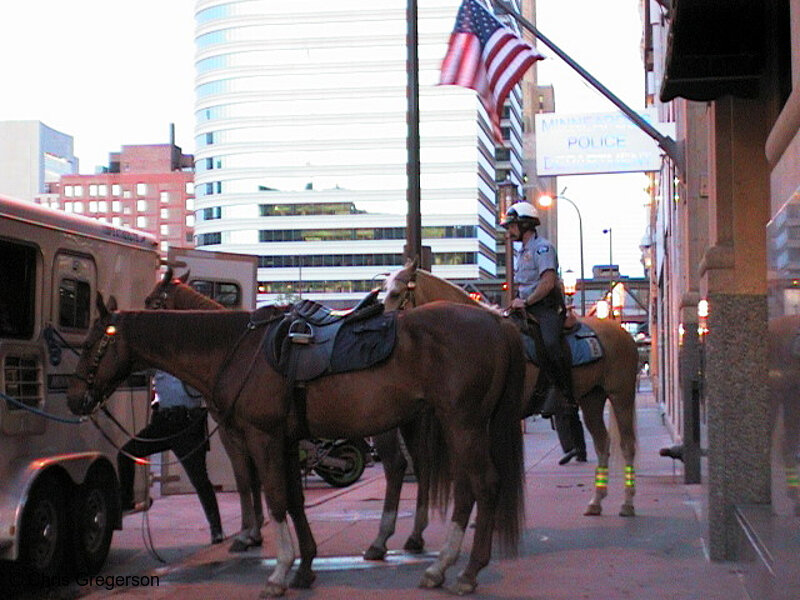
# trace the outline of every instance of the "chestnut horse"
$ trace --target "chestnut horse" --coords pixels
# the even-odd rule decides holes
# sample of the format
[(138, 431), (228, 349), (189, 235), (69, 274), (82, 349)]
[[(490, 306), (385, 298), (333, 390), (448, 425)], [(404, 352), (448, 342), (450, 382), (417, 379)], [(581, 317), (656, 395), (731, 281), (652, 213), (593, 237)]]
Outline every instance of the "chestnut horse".
[(473, 506), (477, 504), (476, 528), (469, 560), (454, 587), (459, 594), (475, 590), (478, 572), (490, 561), (493, 533), (497, 536), (501, 552), (514, 553), (517, 548), (524, 519), (524, 471), (519, 409), (525, 366), (521, 340), (514, 326), (479, 308), (443, 302), (399, 314), (396, 323), (396, 343), (388, 358), (368, 369), (323, 376), (306, 383), (304, 407), (294, 403), (294, 389), (287, 379), (272, 369), (262, 350), (266, 330), (285, 316), (283, 310), (268, 306), (253, 313), (238, 311), (118, 311), (113, 299), (107, 308), (98, 295), (99, 318), (92, 325), (67, 393), (69, 408), (77, 414), (90, 414), (133, 371), (151, 367), (169, 372), (201, 392), (212, 407), (244, 432), (246, 445), (257, 466), (277, 538), (277, 564), (262, 590), (265, 596), (283, 595), (295, 556), (286, 513), (293, 518), (301, 560), (291, 585), (308, 588), (316, 577), (311, 567), (317, 548), (305, 514), (296, 443), (306, 432), (319, 437), (362, 437), (390, 429), (414, 419), (427, 408), (437, 417), (427, 437), (426, 453), (420, 459), (428, 472), (432, 498), (444, 507), (452, 491), (454, 508), (444, 547), (435, 562), (426, 569), (420, 585), (433, 588), (443, 584), (446, 571), (457, 559)]
[[(622, 452), (625, 462), (625, 496), (619, 515), (634, 516), (635, 475), (634, 462), (636, 443), (635, 420), (635, 391), (638, 366), (638, 353), (632, 337), (615, 321), (587, 318), (582, 320), (596, 332), (605, 355), (594, 363), (573, 368), (574, 390), (587, 427), (593, 439), (598, 461), (595, 473), (595, 491), (584, 515), (600, 515), (602, 511), (601, 501), (607, 496), (608, 469), (610, 453), (610, 441), (603, 415), (606, 400), (610, 401), (619, 433)], [(383, 301), (387, 310), (416, 307), (435, 301), (444, 300), (481, 307), (490, 312), (500, 314), (500, 310), (474, 300), (461, 288), (410, 263), (394, 273), (383, 283), (387, 293)], [(394, 532), (399, 498), (405, 472), (405, 463), (396, 433), (383, 435), (377, 448), (382, 457), (387, 481), (387, 490), (379, 532), (365, 554), (371, 558), (382, 558), (386, 551), (386, 541)], [(406, 549), (420, 550), (423, 544), (422, 533), (426, 523), (427, 505), (424, 473), (417, 473), (420, 484), (418, 489), (417, 512), (413, 530), (405, 545)], [(522, 406), (522, 417), (533, 414), (536, 404), (534, 393), (540, 368), (527, 361)], [(413, 438), (405, 441), (413, 460), (416, 446)]]
[[(239, 495), (241, 512), (241, 531), (234, 538), (229, 550), (234, 553), (243, 552), (252, 547), (259, 546), (263, 543), (261, 529), (264, 523), (264, 515), (260, 490), (261, 486), (255, 466), (247, 451), (243, 432), (235, 428), (229, 420), (225, 420), (210, 406), (209, 413), (219, 426), (220, 439), (230, 460), (233, 471), (236, 488)], [(145, 299), (145, 308), (152, 310), (225, 310), (224, 306), (197, 291), (186, 283), (189, 276), (189, 271), (177, 278), (173, 278), (173, 268), (168, 267), (162, 279)]]

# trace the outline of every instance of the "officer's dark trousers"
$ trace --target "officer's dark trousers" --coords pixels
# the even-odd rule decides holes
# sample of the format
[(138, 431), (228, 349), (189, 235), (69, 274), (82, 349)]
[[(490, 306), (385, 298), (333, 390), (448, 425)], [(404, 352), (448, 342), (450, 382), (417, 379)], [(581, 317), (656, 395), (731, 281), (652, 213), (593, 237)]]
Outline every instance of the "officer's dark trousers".
[(569, 407), (562, 411), (559, 411), (553, 415), (554, 426), (557, 432), (560, 444), (565, 454), (574, 449), (581, 455), (586, 455), (586, 445), (583, 427), (576, 409)]
[(545, 351), (545, 356), (539, 358), (547, 373), (555, 379), (554, 383), (562, 390), (570, 404), (574, 404), (574, 396), (572, 388), (571, 357), (567, 345), (562, 336), (565, 314), (556, 300), (549, 296), (536, 304), (527, 308), (528, 312), (535, 317), (539, 324)]
[(222, 531), (219, 510), (215, 492), (207, 474), (206, 455), (208, 448), (206, 437), (206, 410), (202, 408), (188, 410), (183, 407), (155, 410), (151, 422), (135, 436), (139, 438), (145, 438), (149, 441), (133, 439), (126, 443), (117, 457), (120, 480), (122, 509), (126, 509), (133, 503), (134, 461), (124, 453), (137, 457), (145, 457), (170, 449), (178, 457), (192, 484), (196, 491), (213, 534)]

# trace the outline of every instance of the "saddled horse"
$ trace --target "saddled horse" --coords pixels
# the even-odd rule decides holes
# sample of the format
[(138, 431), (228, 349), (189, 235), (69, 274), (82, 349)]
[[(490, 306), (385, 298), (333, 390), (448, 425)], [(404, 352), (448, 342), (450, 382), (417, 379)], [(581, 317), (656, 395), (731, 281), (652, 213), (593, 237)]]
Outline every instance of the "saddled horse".
[(311, 567), (317, 548), (305, 514), (296, 442), (307, 433), (323, 437), (362, 437), (384, 431), (414, 419), (422, 410), (431, 409), (437, 419), (427, 438), (427, 452), (421, 458), (429, 472), (432, 496), (444, 505), (452, 490), (453, 511), (444, 546), (436, 561), (424, 571), (422, 587), (435, 587), (443, 584), (446, 571), (457, 559), (473, 506), (477, 504), (476, 527), (469, 561), (455, 583), (456, 592), (467, 593), (476, 589), (478, 572), (489, 562), (494, 533), (503, 552), (516, 551), (523, 522), (523, 454), (518, 412), (525, 368), (521, 341), (514, 327), (482, 309), (450, 303), (436, 303), (396, 316), (396, 342), (387, 359), (366, 369), (323, 376), (307, 382), (303, 404), (293, 402), (294, 391), (287, 378), (275, 371), (264, 357), (263, 342), (272, 325), (285, 317), (284, 310), (266, 306), (253, 313), (238, 311), (116, 311), (116, 302), (105, 305), (98, 296), (99, 317), (93, 324), (67, 392), (69, 408), (78, 415), (94, 411), (132, 371), (151, 367), (167, 371), (197, 389), (217, 411), (243, 431), (248, 451), (255, 460), (277, 536), (277, 565), (265, 584), (263, 595), (276, 597), (285, 593), (288, 576), (295, 557), (286, 512), (293, 518), (301, 560), (291, 585), (308, 588), (316, 577)]
[[(623, 516), (634, 516), (635, 475), (634, 462), (636, 443), (635, 418), (635, 394), (638, 365), (638, 353), (632, 337), (616, 322), (592, 318), (581, 319), (595, 331), (605, 354), (593, 363), (573, 368), (574, 391), (593, 441), (597, 456), (594, 494), (584, 515), (600, 515), (602, 511), (601, 501), (607, 496), (608, 469), (610, 454), (610, 440), (603, 414), (606, 401), (610, 401), (619, 433), (624, 465), (625, 481), (625, 496), (619, 514)], [(500, 310), (474, 300), (461, 288), (410, 263), (394, 273), (385, 281), (386, 294), (384, 301), (387, 310), (411, 308), (442, 300), (478, 306), (488, 311), (500, 314)], [(386, 541), (394, 531), (400, 492), (405, 472), (405, 466), (397, 435), (384, 434), (380, 450), (387, 458), (384, 467), (387, 479), (387, 491), (379, 533), (365, 554), (371, 558), (380, 558), (386, 553)], [(427, 522), (419, 513), (427, 514), (426, 488), (424, 473), (418, 473), (419, 484), (417, 503), (417, 514), (412, 532), (406, 543), (406, 548), (419, 549), (422, 543), (422, 530)], [(522, 416), (532, 415), (538, 405), (535, 399), (535, 391), (539, 374), (538, 365), (527, 361), (523, 398)], [(413, 461), (416, 446), (412, 440), (407, 445)]]
[[(264, 521), (264, 515), (261, 494), (261, 486), (255, 466), (247, 450), (243, 431), (235, 428), (230, 420), (222, 419), (220, 414), (209, 405), (209, 411), (213, 419), (218, 423), (220, 438), (231, 463), (241, 509), (241, 528), (229, 548), (230, 552), (243, 552), (252, 547), (261, 546), (263, 542), (261, 531)], [(145, 307), (150, 310), (225, 310), (224, 306), (197, 291), (187, 284), (189, 271), (178, 277), (173, 277), (173, 269), (169, 266), (161, 279), (145, 299)]]
[(800, 452), (800, 314), (770, 319), (768, 326), (770, 420), (773, 432), (781, 421), (783, 430), (778, 431), (778, 450), (785, 473), (785, 494), (792, 503), (795, 514), (800, 516), (800, 481), (798, 471), (798, 452)]

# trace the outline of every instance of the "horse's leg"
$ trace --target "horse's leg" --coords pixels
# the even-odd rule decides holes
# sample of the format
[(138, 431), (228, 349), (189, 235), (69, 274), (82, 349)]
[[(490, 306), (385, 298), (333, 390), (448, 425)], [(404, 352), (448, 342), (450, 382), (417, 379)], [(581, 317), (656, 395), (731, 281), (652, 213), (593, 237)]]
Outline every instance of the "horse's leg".
[(250, 427), (245, 434), (248, 451), (258, 469), (268, 507), (276, 532), (276, 567), (268, 578), (259, 597), (281, 597), (287, 589), (287, 577), (295, 558), (291, 534), (286, 516), (288, 503), (287, 490), (288, 474), (285, 462), (286, 444), (283, 434), (269, 435)]
[(304, 495), (302, 487), (298, 443), (287, 444), (288, 455), (286, 459), (287, 468), (288, 510), (294, 524), (299, 546), (301, 561), (290, 586), (294, 588), (310, 588), (316, 577), (312, 569), (312, 562), (317, 554), (317, 547), (304, 510)]
[(636, 447), (635, 416), (635, 391), (631, 385), (631, 389), (608, 395), (611, 403), (620, 438), (620, 443), (624, 461), (624, 473), (625, 497), (619, 513), (620, 516), (635, 516), (634, 502), (633, 502), (636, 490), (635, 483), (635, 470), (634, 463)]
[(446, 570), (458, 559), (461, 547), (474, 501), (468, 479), (462, 472), (457, 478), (454, 487), (454, 508), (445, 543), (433, 564), (426, 569), (420, 582), (419, 586), (423, 588), (432, 588), (439, 587), (444, 583)]
[[(477, 586), (477, 575), (489, 562), (491, 557), (492, 541), (499, 488), (498, 475), (487, 452), (477, 452), (472, 456), (466, 457), (467, 463), (472, 471), (470, 478), (472, 496), (477, 503), (475, 532), (471, 552), (467, 566), (458, 577), (453, 590), (460, 595), (473, 592)], [(484, 447), (488, 449), (488, 441)]]
[[(423, 552), (425, 544), (423, 534), (428, 524), (429, 484), (430, 476), (424, 460), (422, 460), (418, 445), (423, 442), (419, 425), (420, 421), (416, 420), (402, 426), (400, 429), (402, 437), (400, 444), (405, 441), (406, 447), (412, 459), (412, 465), (417, 481), (417, 494), (413, 529), (403, 547), (407, 552), (418, 553)], [(429, 414), (424, 418), (430, 418)]]
[(261, 528), (263, 524), (263, 513), (261, 501), (260, 483), (253, 464), (248, 454), (243, 437), (239, 432), (221, 425), (219, 429), (220, 438), (227, 453), (232, 466), (236, 487), (240, 502), (241, 518), (241, 531), (235, 536), (228, 552), (243, 552), (254, 546), (262, 546)]
[(364, 554), (365, 560), (383, 560), (387, 551), (387, 540), (394, 534), (402, 485), (407, 465), (407, 460), (403, 454), (397, 428), (377, 435), (373, 437), (373, 442), (382, 464), (386, 481), (386, 489), (378, 535)]
[(602, 511), (602, 501), (607, 495), (608, 470), (610, 451), (610, 443), (608, 433), (603, 418), (603, 413), (605, 402), (605, 396), (602, 391), (594, 390), (579, 399), (579, 405), (583, 412), (585, 425), (592, 437), (597, 457), (597, 466), (595, 472), (595, 484), (594, 495), (583, 515), (591, 516), (600, 515)]

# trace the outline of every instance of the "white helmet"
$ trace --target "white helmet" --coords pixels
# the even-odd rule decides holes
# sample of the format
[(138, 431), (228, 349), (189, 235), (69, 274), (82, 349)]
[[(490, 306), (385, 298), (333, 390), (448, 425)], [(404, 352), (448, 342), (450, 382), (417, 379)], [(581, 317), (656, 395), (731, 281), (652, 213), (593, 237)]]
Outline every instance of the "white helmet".
[(512, 205), (507, 209), (505, 217), (500, 225), (505, 228), (514, 223), (522, 223), (526, 222), (530, 223), (534, 226), (538, 226), (540, 222), (537, 210), (530, 202), (522, 201)]

